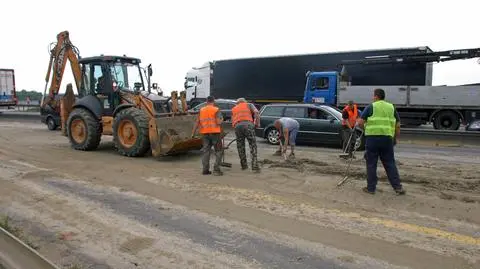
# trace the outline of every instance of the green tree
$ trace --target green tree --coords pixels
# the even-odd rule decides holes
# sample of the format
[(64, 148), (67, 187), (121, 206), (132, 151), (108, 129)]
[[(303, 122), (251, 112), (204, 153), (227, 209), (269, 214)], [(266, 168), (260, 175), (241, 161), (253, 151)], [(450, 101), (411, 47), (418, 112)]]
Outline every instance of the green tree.
[(28, 96), (29, 96), (31, 101), (38, 100), (36, 101), (40, 101), (42, 98), (42, 93), (35, 91), (28, 91), (24, 89), (20, 91), (17, 91), (16, 96), (17, 94), (17, 99), (20, 101), (26, 101), (27, 97)]

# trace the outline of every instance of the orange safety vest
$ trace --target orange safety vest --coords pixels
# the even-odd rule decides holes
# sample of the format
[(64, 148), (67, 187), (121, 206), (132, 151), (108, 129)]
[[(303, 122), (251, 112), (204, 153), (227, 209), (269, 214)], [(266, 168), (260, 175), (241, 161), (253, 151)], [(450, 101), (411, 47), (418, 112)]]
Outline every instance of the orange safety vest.
[(253, 122), (252, 112), (251, 111), (248, 103), (240, 103), (235, 106), (232, 110), (232, 126), (235, 127), (238, 122), (244, 121), (248, 121)]
[[(357, 106), (358, 105), (354, 104), (353, 112), (348, 105), (342, 110), (347, 111), (349, 116), (348, 119), (349, 122), (351, 127), (355, 126), (356, 120), (358, 116), (358, 111)], [(345, 119), (342, 120), (342, 125), (347, 125), (347, 124)]]
[(199, 120), (200, 124), (199, 133), (202, 134), (208, 134), (221, 133), (221, 127), (218, 123), (217, 125), (216, 117), (217, 113), (219, 110), (219, 108), (209, 104), (204, 107), (200, 109), (199, 116)]

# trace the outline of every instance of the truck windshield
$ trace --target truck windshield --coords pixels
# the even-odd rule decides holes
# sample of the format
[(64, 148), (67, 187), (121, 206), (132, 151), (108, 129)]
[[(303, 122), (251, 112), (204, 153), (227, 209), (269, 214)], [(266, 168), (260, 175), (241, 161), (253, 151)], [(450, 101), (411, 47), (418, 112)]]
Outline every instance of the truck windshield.
[(113, 81), (120, 90), (129, 91), (135, 91), (133, 90), (141, 91), (145, 91), (144, 87), (142, 75), (139, 66), (134, 64), (126, 63), (115, 63), (110, 66), (111, 75)]

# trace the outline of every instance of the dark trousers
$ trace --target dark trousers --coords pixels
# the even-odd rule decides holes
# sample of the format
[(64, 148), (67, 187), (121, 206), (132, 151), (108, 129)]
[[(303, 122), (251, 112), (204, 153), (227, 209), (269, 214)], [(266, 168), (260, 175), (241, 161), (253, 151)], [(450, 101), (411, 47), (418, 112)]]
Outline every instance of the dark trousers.
[(218, 134), (204, 134), (202, 138), (203, 139), (202, 156), (202, 161), (203, 171), (205, 172), (210, 170), (210, 156), (211, 148), (213, 147), (215, 151), (215, 162), (213, 167), (214, 171), (220, 171), (220, 166), (222, 159), (223, 146), (221, 142), (221, 136), (218, 132)]
[(366, 146), (365, 156), (367, 168), (367, 187), (369, 191), (375, 191), (378, 179), (377, 174), (377, 164), (379, 156), (387, 175), (388, 179), (391, 185), (395, 189), (400, 189), (402, 186), (400, 182), (399, 174), (397, 168), (394, 155), (394, 141), (391, 137), (387, 136), (366, 136), (366, 141), (365, 148)]
[(242, 169), (247, 167), (246, 150), (245, 140), (247, 140), (249, 144), (250, 150), (252, 169), (258, 169), (257, 152), (257, 148), (255, 134), (255, 127), (253, 123), (249, 123), (241, 122), (235, 128), (236, 139), (237, 139), (236, 143)]

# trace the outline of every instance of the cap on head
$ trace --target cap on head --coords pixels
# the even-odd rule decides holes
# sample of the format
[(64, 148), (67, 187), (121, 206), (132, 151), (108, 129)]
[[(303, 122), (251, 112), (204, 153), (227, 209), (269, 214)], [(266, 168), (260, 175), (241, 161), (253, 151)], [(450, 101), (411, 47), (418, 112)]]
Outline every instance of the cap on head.
[(208, 96), (207, 99), (208, 104), (209, 103), (213, 103), (215, 100), (214, 96)]
[(237, 104), (242, 103), (243, 103), (247, 102), (245, 98), (238, 98), (236, 101)]
[(348, 105), (353, 105), (353, 100), (349, 100), (348, 103)]

